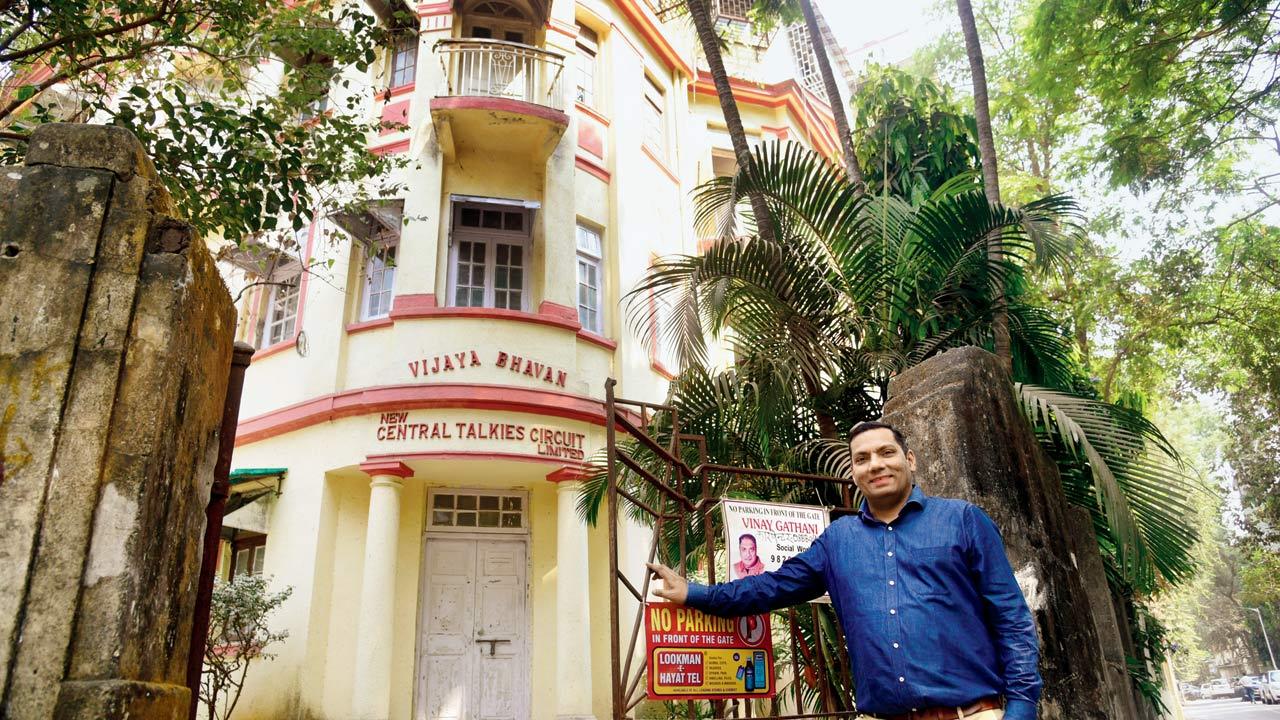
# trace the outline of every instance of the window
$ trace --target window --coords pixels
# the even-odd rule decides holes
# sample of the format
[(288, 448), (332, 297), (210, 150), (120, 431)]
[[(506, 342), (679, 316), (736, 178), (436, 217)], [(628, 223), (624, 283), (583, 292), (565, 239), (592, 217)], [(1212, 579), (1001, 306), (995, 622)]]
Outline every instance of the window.
[(578, 37), (576, 47), (577, 81), (576, 100), (590, 107), (596, 107), (595, 92), (595, 84), (598, 49), (598, 38), (594, 30), (578, 24)]
[(233, 552), (233, 560), (230, 570), (230, 578), (240, 575), (258, 576), (262, 574), (265, 558), (265, 551), (266, 535), (260, 535), (254, 537), (235, 541), (232, 546)]
[(753, 4), (754, 0), (717, 0), (715, 11), (718, 17), (734, 20), (745, 21), (749, 20), (749, 12)]
[(430, 514), (429, 525), (431, 529), (442, 529), (467, 531), (476, 529), (521, 532), (525, 529), (524, 517), (526, 501), (524, 494), (492, 492), (477, 492), (454, 490), (431, 491), (429, 500)]
[(821, 97), (826, 98), (825, 88), (817, 64), (817, 60), (813, 44), (806, 25), (801, 24), (793, 24), (786, 29), (789, 47), (794, 60), (799, 78), (805, 87)]
[(364, 276), (364, 291), (362, 296), (361, 321), (387, 316), (390, 310), (396, 270), (395, 264), (398, 247), (397, 243), (377, 243), (367, 251)]
[(265, 331), (259, 334), (259, 347), (273, 345), (294, 338), (300, 294), (300, 284), (301, 272), (273, 284), (268, 295)]
[(392, 67), (391, 88), (400, 87), (413, 82), (415, 78), (418, 43), (417, 34), (410, 31), (398, 34), (392, 48)]
[(665, 158), (666, 154), (665, 101), (665, 94), (655, 81), (646, 74), (645, 79), (644, 137), (643, 142), (656, 152), (661, 158)]
[(525, 208), (505, 205), (464, 203), (455, 206), (452, 258), (452, 283), (450, 297), (455, 307), (490, 307), (514, 310), (526, 310), (528, 297), (525, 275), (528, 264), (529, 214)]
[(602, 243), (600, 233), (590, 228), (577, 225), (577, 242), (578, 306), (579, 320), (584, 329), (599, 334), (603, 333), (603, 319), (601, 311), (602, 299)]

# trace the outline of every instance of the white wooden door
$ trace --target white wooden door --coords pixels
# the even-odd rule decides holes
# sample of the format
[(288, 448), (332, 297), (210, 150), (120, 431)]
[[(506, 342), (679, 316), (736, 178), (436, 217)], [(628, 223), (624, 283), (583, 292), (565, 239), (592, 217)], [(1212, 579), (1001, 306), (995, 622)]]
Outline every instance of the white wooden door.
[(417, 720), (527, 720), (528, 682), (520, 681), (528, 677), (525, 571), (527, 561), (525, 540), (500, 537), (485, 540), (429, 537), (426, 542), (424, 602), (419, 643)]

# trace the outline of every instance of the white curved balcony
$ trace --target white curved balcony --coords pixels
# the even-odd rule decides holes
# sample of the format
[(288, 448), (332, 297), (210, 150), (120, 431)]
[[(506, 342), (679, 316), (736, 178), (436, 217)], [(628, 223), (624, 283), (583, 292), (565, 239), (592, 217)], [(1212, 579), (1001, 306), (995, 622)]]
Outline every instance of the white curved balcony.
[(535, 159), (545, 161), (563, 135), (568, 125), (563, 87), (564, 55), (515, 42), (485, 39), (445, 39), (437, 42), (434, 48), (445, 72), (446, 83), (442, 93), (431, 100), (431, 111), (440, 144), (446, 156), (451, 159), (460, 153), (479, 152), (500, 147), (507, 152), (524, 149)]

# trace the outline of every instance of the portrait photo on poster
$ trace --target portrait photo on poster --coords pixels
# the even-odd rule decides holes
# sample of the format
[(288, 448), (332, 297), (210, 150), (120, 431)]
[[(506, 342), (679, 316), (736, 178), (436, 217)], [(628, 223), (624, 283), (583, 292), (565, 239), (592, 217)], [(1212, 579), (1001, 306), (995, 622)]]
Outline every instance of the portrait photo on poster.
[(721, 498), (720, 503), (722, 511), (728, 569), (727, 579), (732, 581), (776, 570), (788, 559), (806, 550), (829, 525), (829, 510), (823, 506), (783, 504), (725, 498)]

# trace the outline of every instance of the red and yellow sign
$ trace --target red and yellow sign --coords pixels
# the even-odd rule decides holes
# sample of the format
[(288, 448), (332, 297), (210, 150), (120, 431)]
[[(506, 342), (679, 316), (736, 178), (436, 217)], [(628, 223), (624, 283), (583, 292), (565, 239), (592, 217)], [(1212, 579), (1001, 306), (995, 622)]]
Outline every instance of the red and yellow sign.
[(648, 658), (648, 697), (655, 700), (674, 699), (768, 698), (775, 694), (772, 642), (768, 614), (731, 619), (714, 617), (693, 609), (670, 603), (648, 603), (645, 612), (645, 627)]

